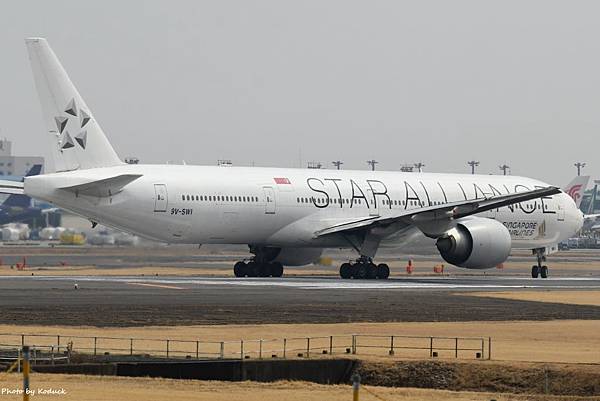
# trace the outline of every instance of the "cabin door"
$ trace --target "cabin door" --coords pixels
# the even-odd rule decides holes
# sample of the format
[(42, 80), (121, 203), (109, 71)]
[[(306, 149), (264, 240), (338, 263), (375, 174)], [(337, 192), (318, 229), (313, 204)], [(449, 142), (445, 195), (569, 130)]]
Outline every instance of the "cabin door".
[(166, 212), (167, 208), (168, 200), (167, 190), (165, 184), (154, 184), (155, 198), (154, 197), (155, 203), (154, 212)]

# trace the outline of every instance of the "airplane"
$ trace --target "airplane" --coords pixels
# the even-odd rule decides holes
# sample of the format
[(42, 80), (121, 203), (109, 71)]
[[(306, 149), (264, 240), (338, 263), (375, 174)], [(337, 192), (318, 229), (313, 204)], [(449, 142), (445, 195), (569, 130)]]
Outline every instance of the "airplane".
[[(16, 222), (28, 222), (36, 219), (40, 220), (52, 212), (55, 212), (57, 209), (47, 204), (35, 204), (32, 198), (23, 194), (10, 194), (0, 205), (0, 225)], [(4, 179), (8, 181), (24, 182), (25, 178), (41, 174), (42, 164), (37, 164), (32, 166), (25, 176), (5, 176)]]
[[(26, 176), (31, 175), (36, 175), (40, 174), (42, 169), (42, 165), (40, 164), (35, 164), (26, 172), (25, 176)], [(16, 175), (6, 175), (2, 177), (3, 180), (16, 181), (23, 181), (24, 177), (24, 176)]]
[(571, 197), (575, 203), (577, 208), (580, 208), (581, 203), (583, 199), (583, 195), (587, 187), (590, 177), (591, 176), (576, 176), (568, 185), (563, 188), (563, 191)]
[(125, 164), (119, 158), (95, 118), (44, 38), (26, 39), (30, 61), (57, 172), (26, 178), (23, 186), (0, 183), (2, 192), (23, 193), (86, 217), (95, 225), (99, 223), (147, 238), (170, 243), (203, 244), (247, 244), (253, 258), (236, 262), (232, 269), (237, 277), (269, 276), (282, 277), (285, 266), (302, 265), (314, 262), (325, 248), (348, 248), (357, 251), (357, 259), (340, 265), (340, 276), (345, 279), (387, 279), (390, 272), (388, 264), (374, 262), (378, 248), (383, 245), (402, 246), (404, 240), (418, 231), (433, 239), (442, 258), (450, 264), (467, 269), (482, 269), (496, 267), (507, 259), (512, 249), (531, 249), (538, 260), (531, 270), (532, 277), (547, 277), (546, 256), (557, 250), (559, 243), (581, 229), (583, 218), (571, 197), (556, 187), (531, 178), (512, 176), (475, 175), (380, 171), (325, 170), (279, 168)]
[(593, 188), (588, 206), (587, 211), (584, 215), (584, 221), (582, 231), (587, 232), (596, 232), (600, 230), (600, 213), (595, 213), (595, 207), (598, 189), (598, 181), (595, 181), (595, 184)]
[[(588, 207), (586, 213), (584, 213), (584, 221), (582, 227), (582, 231), (587, 232), (600, 230), (600, 223), (599, 225), (600, 214), (594, 213), (594, 209), (598, 187), (597, 182), (593, 189)], [(590, 176), (577, 176), (562, 190), (571, 196), (575, 202), (577, 207), (580, 208), (583, 199), (583, 195), (587, 187)]]

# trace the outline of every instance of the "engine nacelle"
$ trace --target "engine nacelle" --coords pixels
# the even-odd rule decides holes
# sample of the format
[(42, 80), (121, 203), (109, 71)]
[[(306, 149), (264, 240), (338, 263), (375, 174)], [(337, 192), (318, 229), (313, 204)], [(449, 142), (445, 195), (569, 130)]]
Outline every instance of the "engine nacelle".
[(324, 249), (318, 248), (282, 248), (273, 260), (281, 263), (286, 266), (301, 266), (313, 263), (318, 261)]
[(446, 262), (461, 267), (471, 269), (485, 269), (494, 267), (502, 263), (508, 258), (511, 248), (511, 239), (510, 234), (505, 226), (497, 221), (492, 219), (475, 217), (458, 220), (456, 226), (437, 239), (436, 245), (441, 255)]

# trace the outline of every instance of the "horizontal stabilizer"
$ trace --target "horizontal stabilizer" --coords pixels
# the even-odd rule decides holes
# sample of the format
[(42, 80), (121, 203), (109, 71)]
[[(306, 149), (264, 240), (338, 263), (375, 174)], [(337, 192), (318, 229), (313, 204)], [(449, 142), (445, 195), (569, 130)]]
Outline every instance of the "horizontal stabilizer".
[(59, 188), (61, 189), (70, 191), (75, 193), (78, 195), (84, 195), (100, 197), (107, 197), (112, 196), (121, 191), (124, 187), (142, 176), (141, 174), (123, 174), (108, 178), (86, 182), (85, 183)]
[(0, 180), (0, 193), (7, 194), (24, 194), (24, 186), (23, 182), (12, 181), (8, 180)]

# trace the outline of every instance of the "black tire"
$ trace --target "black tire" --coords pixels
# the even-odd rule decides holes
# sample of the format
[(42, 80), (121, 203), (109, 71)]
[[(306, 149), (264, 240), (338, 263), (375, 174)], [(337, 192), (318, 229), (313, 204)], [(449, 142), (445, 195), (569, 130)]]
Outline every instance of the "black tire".
[(545, 266), (542, 266), (540, 270), (540, 274), (541, 278), (545, 278), (544, 279), (548, 277), (548, 267), (544, 265)]
[(258, 277), (269, 277), (271, 274), (271, 264), (269, 263), (266, 263), (262, 264), (257, 264), (258, 266)]
[(367, 278), (368, 271), (367, 266), (366, 264), (362, 263), (356, 263), (353, 267), (353, 278), (356, 279), (363, 279)]
[(367, 270), (366, 278), (369, 279), (376, 279), (377, 277), (377, 266), (373, 263), (368, 263), (366, 266), (366, 272)]
[(235, 263), (234, 268), (234, 273), (235, 277), (245, 277), (246, 273), (246, 265), (245, 263), (240, 261), (240, 262)]
[(388, 278), (390, 274), (390, 270), (388, 265), (383, 263), (377, 266), (377, 278), (380, 279), (386, 279)]
[(283, 265), (279, 262), (274, 262), (270, 264), (271, 268), (270, 270), (272, 278), (273, 277), (282, 277), (283, 275), (284, 269)]
[(532, 268), (531, 272), (532, 278), (538, 278), (540, 271), (540, 267), (536, 265), (535, 264)]
[(350, 279), (352, 276), (352, 265), (349, 263), (343, 263), (340, 267), (339, 273), (340, 271), (340, 277), (343, 279)]
[(260, 272), (260, 266), (258, 263), (254, 262), (249, 262), (246, 266), (246, 276), (249, 277), (258, 277)]

